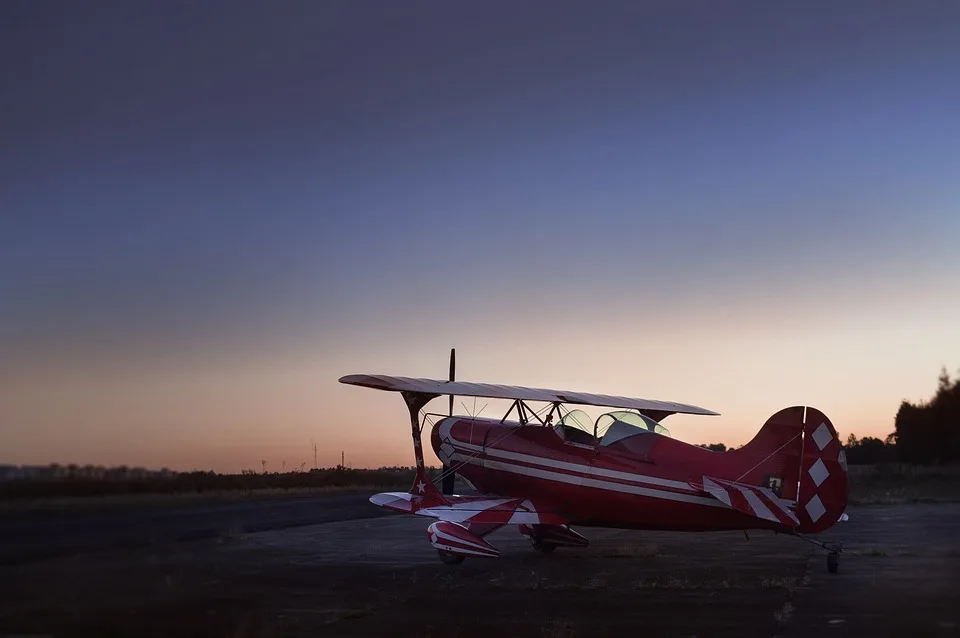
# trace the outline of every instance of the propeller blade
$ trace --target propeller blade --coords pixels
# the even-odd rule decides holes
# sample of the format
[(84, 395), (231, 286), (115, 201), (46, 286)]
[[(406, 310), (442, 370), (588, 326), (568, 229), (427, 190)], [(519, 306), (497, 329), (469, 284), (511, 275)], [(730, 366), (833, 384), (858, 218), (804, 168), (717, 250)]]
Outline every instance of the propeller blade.
[[(455, 371), (456, 363), (455, 348), (452, 348), (450, 353), (449, 372), (449, 381), (454, 383), (455, 379)], [(449, 416), (453, 415), (454, 400), (454, 396), (450, 394), (449, 399)]]
[[(445, 464), (443, 467), (443, 477), (441, 489), (443, 494), (448, 495), (454, 494), (455, 486), (455, 474)], [(451, 348), (449, 366), (449, 382), (455, 382), (455, 373), (456, 361), (455, 348)], [(449, 395), (449, 416), (453, 416), (454, 402), (454, 394)]]

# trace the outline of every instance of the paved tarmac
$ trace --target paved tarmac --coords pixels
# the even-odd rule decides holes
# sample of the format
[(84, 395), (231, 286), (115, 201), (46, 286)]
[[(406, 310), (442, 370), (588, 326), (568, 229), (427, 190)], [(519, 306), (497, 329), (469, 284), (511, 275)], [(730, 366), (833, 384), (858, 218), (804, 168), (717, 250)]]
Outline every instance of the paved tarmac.
[[(819, 538), (844, 542), (839, 574), (829, 574), (824, 551), (797, 538), (752, 531), (748, 541), (741, 532), (690, 534), (581, 528), (592, 544), (588, 549), (563, 548), (549, 556), (536, 555), (514, 529), (504, 528), (486, 538), (503, 551), (499, 559), (469, 559), (458, 567), (441, 566), (424, 533), (428, 520), (405, 516), (359, 521), (348, 521), (247, 535), (245, 544), (284, 552), (293, 561), (317, 567), (345, 565), (387, 569), (417, 568), (465, 584), (466, 596), (447, 591), (448, 603), (464, 612), (503, 588), (528, 604), (537, 590), (552, 591), (559, 601), (570, 593), (601, 611), (604, 600), (635, 599), (629, 615), (660, 635), (733, 635), (831, 636), (960, 636), (960, 504), (907, 504), (850, 508), (851, 521), (837, 525)], [(377, 623), (414, 628), (431, 620), (429, 610), (419, 615), (405, 606), (399, 616), (388, 606), (356, 624), (359, 632), (376, 629)], [(578, 610), (567, 612), (581, 635), (616, 633), (616, 625), (601, 617), (585, 621)], [(502, 613), (522, 612), (505, 599), (501, 611), (490, 609), (476, 617), (478, 623), (488, 623)], [(716, 625), (704, 624), (706, 609), (716, 616)], [(694, 616), (669, 617), (678, 608)], [(563, 612), (547, 612), (564, 618)]]
[(39, 559), (107, 549), (136, 548), (164, 542), (182, 542), (257, 531), (288, 528), (340, 520), (378, 517), (389, 513), (368, 502), (369, 492), (345, 492), (290, 498), (246, 500), (212, 503), (197, 503), (168, 506), (133, 507), (105, 510), (67, 508), (56, 511), (0, 511), (0, 565), (26, 563)]
[(548, 637), (623, 636), (625, 630), (654, 636), (931, 636), (960, 636), (960, 503), (853, 506), (850, 521), (837, 525), (822, 538), (845, 541), (839, 574), (828, 574), (824, 553), (799, 539), (759, 532), (687, 534), (582, 528), (591, 547), (538, 554), (510, 527), (488, 537), (503, 553), (498, 559), (470, 559), (455, 567), (441, 564), (426, 537), (427, 518), (384, 513), (366, 501), (367, 494), (336, 494), (317, 497), (120, 512), (69, 512), (57, 517), (36, 514), (0, 521), (4, 555), (18, 557), (0, 568), (0, 634), (184, 636), (442, 636), (446, 638), (497, 635)]

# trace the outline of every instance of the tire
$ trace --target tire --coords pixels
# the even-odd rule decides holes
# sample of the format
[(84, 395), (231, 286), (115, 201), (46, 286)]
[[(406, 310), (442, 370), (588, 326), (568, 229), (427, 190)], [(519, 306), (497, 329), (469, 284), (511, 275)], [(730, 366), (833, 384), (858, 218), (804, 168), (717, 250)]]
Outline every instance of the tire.
[(449, 565), (456, 565), (461, 563), (465, 560), (465, 556), (444, 551), (438, 549), (438, 554), (442, 563)]
[(536, 551), (549, 554), (553, 552), (557, 547), (557, 545), (553, 543), (539, 541), (537, 540), (532, 540), (532, 545)]
[(838, 553), (834, 552), (830, 552), (827, 557), (827, 564), (828, 572), (832, 574), (838, 573), (839, 567), (839, 557)]

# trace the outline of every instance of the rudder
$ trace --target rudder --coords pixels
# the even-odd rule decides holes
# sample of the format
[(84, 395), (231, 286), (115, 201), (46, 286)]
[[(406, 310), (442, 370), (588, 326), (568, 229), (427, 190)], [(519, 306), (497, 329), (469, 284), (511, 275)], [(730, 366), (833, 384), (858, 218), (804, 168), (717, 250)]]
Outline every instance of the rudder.
[(800, 522), (799, 532), (812, 533), (823, 531), (839, 521), (846, 509), (848, 498), (848, 479), (845, 453), (835, 429), (829, 419), (816, 408), (806, 407), (803, 442), (796, 513)]

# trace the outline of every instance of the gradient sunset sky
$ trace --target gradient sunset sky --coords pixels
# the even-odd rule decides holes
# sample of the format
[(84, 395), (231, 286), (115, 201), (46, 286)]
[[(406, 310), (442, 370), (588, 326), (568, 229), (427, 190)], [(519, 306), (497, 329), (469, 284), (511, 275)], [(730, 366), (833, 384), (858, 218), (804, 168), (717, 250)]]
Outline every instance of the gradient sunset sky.
[(340, 385), (344, 373), (444, 377), (449, 347), (458, 347), (458, 378), (690, 402), (723, 413), (720, 417), (670, 417), (664, 424), (686, 442), (742, 444), (776, 411), (788, 405), (814, 405), (829, 415), (841, 435), (888, 435), (900, 401), (931, 396), (941, 367), (960, 367), (960, 4), (953, 2), (453, 2), (335, 1), (5, 2), (0, 16), (0, 463), (86, 463), (217, 470), (312, 465), (311, 439), (316, 439), (320, 466), (339, 463), (341, 449), (352, 466), (413, 464), (405, 408), (397, 395)]

